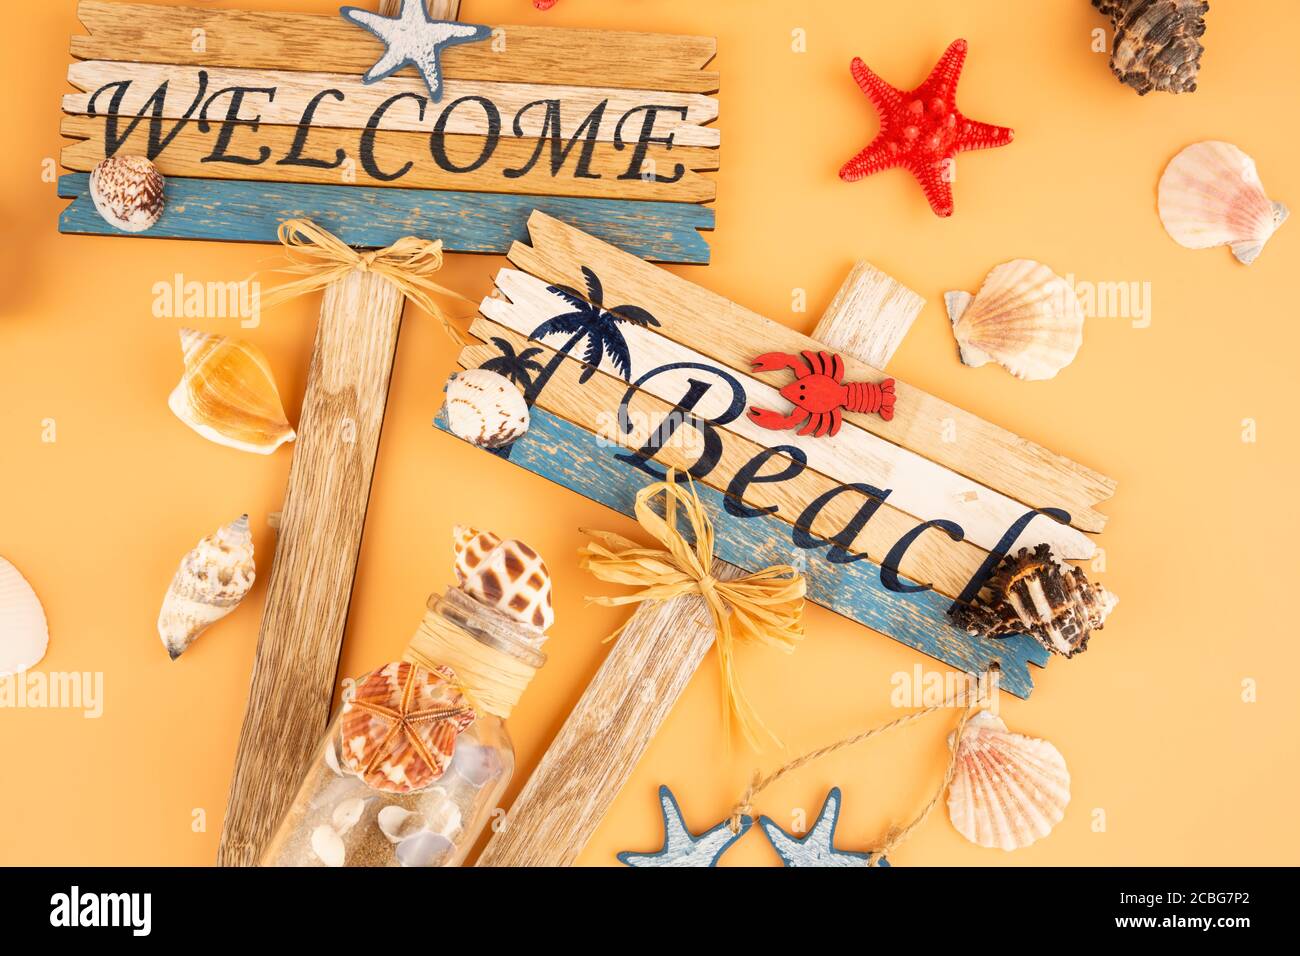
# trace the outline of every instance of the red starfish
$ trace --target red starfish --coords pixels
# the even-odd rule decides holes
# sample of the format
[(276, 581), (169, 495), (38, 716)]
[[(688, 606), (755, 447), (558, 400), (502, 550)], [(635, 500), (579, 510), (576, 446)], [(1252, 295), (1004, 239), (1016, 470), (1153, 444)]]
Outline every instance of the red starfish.
[(899, 91), (870, 70), (859, 57), (851, 62), (851, 73), (862, 90), (870, 97), (880, 116), (880, 132), (871, 144), (843, 166), (839, 176), (849, 183), (894, 166), (905, 166), (917, 178), (935, 214), (943, 218), (953, 215), (952, 179), (956, 152), (1004, 146), (1013, 140), (1014, 130), (970, 120), (956, 108), (955, 93), (968, 47), (965, 39), (954, 40), (924, 83), (910, 92)]

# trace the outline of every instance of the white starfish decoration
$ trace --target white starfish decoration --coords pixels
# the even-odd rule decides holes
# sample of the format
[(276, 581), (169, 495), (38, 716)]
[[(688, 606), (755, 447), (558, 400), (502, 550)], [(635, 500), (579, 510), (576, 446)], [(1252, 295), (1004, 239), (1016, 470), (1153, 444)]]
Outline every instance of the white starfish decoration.
[(442, 49), (452, 45), (483, 40), (492, 33), (488, 26), (430, 19), (422, 0), (404, 0), (398, 17), (389, 18), (361, 8), (348, 6), (339, 9), (342, 16), (371, 32), (386, 44), (386, 52), (363, 77), (363, 82), (371, 84), (390, 76), (409, 63), (419, 71), (429, 90), (433, 102), (439, 102), (443, 93), (439, 59)]
[(741, 816), (738, 833), (732, 831), (729, 820), (725, 820), (699, 836), (691, 835), (684, 822), (677, 802), (668, 787), (660, 786), (659, 794), (664, 821), (665, 838), (663, 848), (657, 852), (645, 854), (623, 852), (618, 854), (618, 860), (630, 867), (713, 867), (725, 851), (745, 834), (754, 822), (750, 816)]
[[(837, 786), (830, 791), (814, 826), (803, 838), (798, 839), (786, 832), (767, 816), (759, 818), (759, 825), (786, 867), (866, 867), (871, 865), (872, 854), (837, 850), (834, 846), (834, 836), (840, 811), (841, 791)], [(883, 857), (876, 865), (883, 867), (890, 866)]]

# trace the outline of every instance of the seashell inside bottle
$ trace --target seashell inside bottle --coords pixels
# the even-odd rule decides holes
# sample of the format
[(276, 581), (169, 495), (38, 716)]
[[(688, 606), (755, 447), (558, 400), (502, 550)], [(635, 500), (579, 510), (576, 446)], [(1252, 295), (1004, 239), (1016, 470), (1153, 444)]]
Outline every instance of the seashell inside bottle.
[(539, 556), (525, 544), (459, 526), (453, 536), (454, 562), (459, 584), (429, 598), (424, 618), (400, 660), (387, 663), (352, 682), (312, 760), (293, 803), (263, 855), (262, 866), (365, 866), (428, 867), (461, 865), (495, 815), (516, 763), (505, 719), (546, 658), (541, 649), (553, 619), (549, 573)]

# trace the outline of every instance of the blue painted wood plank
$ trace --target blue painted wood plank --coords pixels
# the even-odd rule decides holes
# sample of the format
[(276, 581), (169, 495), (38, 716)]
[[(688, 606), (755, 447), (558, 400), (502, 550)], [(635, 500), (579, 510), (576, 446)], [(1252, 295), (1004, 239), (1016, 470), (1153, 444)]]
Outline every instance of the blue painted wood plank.
[[(700, 483), (695, 485), (715, 524), (715, 556), (751, 572), (776, 564), (803, 564), (810, 600), (964, 671), (981, 674), (994, 660), (1002, 664), (1000, 687), (1020, 697), (1028, 697), (1034, 685), (1027, 664), (1045, 665), (1050, 655), (1041, 645), (1024, 635), (994, 641), (976, 638), (953, 626), (945, 614), (952, 600), (932, 591), (902, 594), (888, 590), (880, 583), (878, 566), (868, 560), (839, 565), (826, 560), (825, 549), (801, 550), (791, 543), (792, 526), (775, 517), (736, 518), (724, 513), (721, 493)], [(626, 515), (633, 516), (636, 493), (652, 478), (614, 456), (622, 450), (573, 424), (534, 405), (528, 432), (511, 446), (509, 461)], [(434, 425), (447, 432), (444, 415), (441, 411)]]
[(127, 234), (112, 227), (98, 214), (88, 195), (88, 173), (62, 175), (58, 194), (75, 200), (60, 216), (59, 230), (67, 233), (276, 243), (279, 223), (288, 218), (310, 218), (356, 248), (384, 247), (407, 235), (442, 239), (446, 251), (505, 254), (514, 241), (528, 241), (527, 219), (535, 208), (642, 258), (656, 262), (706, 264), (711, 250), (699, 231), (714, 228), (714, 210), (693, 203), (560, 197), (297, 183), (274, 183), (170, 177), (166, 183), (167, 206), (160, 221), (146, 233)]

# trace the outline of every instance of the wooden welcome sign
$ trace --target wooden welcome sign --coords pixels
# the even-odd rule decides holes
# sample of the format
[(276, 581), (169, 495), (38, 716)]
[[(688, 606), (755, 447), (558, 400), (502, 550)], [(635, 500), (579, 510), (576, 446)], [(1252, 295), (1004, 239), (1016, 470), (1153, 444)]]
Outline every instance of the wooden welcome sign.
[(73, 37), (69, 82), (82, 92), (65, 96), (62, 133), (82, 141), (65, 149), (60, 194), (74, 199), (59, 223), (65, 233), (113, 233), (88, 198), (87, 172), (108, 155), (146, 155), (168, 179), (168, 208), (147, 236), (274, 243), (280, 222), (305, 215), (356, 247), (382, 247), (406, 235), (441, 238), (447, 251), (504, 253), (523, 233), (527, 215), (538, 208), (652, 261), (707, 263), (710, 250), (698, 230), (713, 229), (714, 182), (698, 172), (717, 168), (718, 131), (705, 125), (717, 117), (718, 74), (702, 69), (716, 53), (713, 38), (523, 26), (484, 26), (482, 40), (448, 46), (439, 56), (444, 81), (436, 99), (419, 75), (408, 69), (373, 85), (360, 76), (385, 53), (381, 40), (338, 15), (259, 13), (80, 0), (77, 13), (90, 35)]
[[(441, 241), (446, 251), (502, 253), (527, 236), (526, 219), (537, 208), (650, 260), (707, 263), (710, 250), (698, 231), (713, 228), (714, 185), (699, 172), (717, 169), (715, 74), (705, 69), (717, 46), (712, 38), (458, 23), (459, 0), (377, 0), (377, 12), (351, 6), (331, 15), (303, 15), (80, 0), (77, 12), (89, 35), (72, 37), (71, 93), (63, 98), (63, 133), (76, 141), (64, 149), (60, 194), (73, 200), (60, 217), (61, 232), (272, 243), (285, 219), (309, 219), (355, 248), (383, 248), (407, 237)], [(253, 864), (290, 799), (329, 713), (404, 303), (399, 287), (376, 271), (355, 267), (325, 289), (316, 335), (218, 858), (225, 865)], [(89, 170), (113, 156), (146, 156), (166, 179), (164, 212), (146, 231), (123, 233), (100, 216), (89, 194)]]

